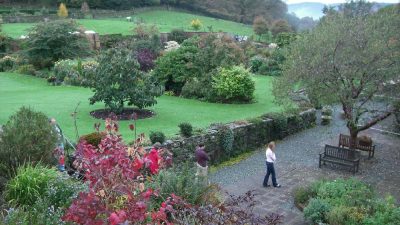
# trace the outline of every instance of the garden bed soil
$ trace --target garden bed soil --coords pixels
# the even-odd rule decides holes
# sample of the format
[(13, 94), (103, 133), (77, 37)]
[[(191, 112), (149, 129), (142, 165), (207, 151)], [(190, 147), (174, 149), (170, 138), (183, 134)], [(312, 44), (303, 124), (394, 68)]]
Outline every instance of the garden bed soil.
[(97, 119), (103, 119), (109, 118), (113, 116), (116, 116), (117, 120), (132, 120), (133, 118), (133, 114), (136, 114), (136, 118), (139, 119), (143, 119), (152, 117), (156, 114), (153, 111), (144, 109), (124, 108), (126, 109), (123, 109), (122, 113), (118, 114), (113, 113), (111, 110), (107, 109), (100, 109), (89, 112), (91, 116)]

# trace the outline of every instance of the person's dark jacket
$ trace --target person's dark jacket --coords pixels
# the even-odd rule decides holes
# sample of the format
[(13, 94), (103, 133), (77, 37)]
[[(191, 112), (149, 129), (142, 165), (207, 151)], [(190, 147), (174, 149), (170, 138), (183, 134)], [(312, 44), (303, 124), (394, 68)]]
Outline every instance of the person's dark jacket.
[(198, 147), (195, 152), (195, 154), (196, 160), (199, 165), (203, 167), (206, 167), (207, 165), (207, 163), (210, 159), (206, 152), (205, 152), (204, 148)]

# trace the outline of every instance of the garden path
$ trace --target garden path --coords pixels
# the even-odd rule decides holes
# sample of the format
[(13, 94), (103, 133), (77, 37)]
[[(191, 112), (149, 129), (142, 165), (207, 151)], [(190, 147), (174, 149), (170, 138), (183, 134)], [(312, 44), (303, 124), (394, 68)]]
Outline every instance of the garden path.
[[(309, 224), (304, 219), (303, 214), (294, 206), (293, 199), (293, 189), (302, 185), (306, 185), (321, 178), (329, 178), (333, 179), (341, 177), (353, 177), (352, 173), (344, 169), (325, 166), (321, 169), (318, 168), (318, 154), (322, 151), (325, 144), (337, 145), (339, 133), (347, 133), (344, 121), (340, 119), (340, 115), (337, 109), (334, 113), (332, 124), (328, 126), (318, 126), (288, 137), (281, 141), (277, 142), (276, 151), (277, 161), (275, 165), (278, 181), (282, 186), (282, 188), (266, 188), (262, 187), (262, 181), (265, 174), (265, 154), (264, 150), (256, 151), (252, 156), (233, 166), (222, 168), (210, 176), (210, 181), (216, 183), (231, 194), (239, 195), (253, 189), (257, 196), (257, 204), (254, 211), (263, 215), (271, 213), (278, 213), (284, 215), (284, 224), (293, 225)], [(363, 152), (363, 156), (360, 162), (360, 171), (354, 176), (370, 184), (384, 197), (386, 193), (392, 194), (399, 203), (400, 201), (400, 173), (398, 173), (400, 166), (400, 136), (391, 135), (379, 132), (373, 129), (362, 132), (370, 135), (376, 145), (375, 158), (368, 160), (367, 153)], [(388, 129), (393, 127), (394, 121), (394, 117), (390, 117), (373, 128)]]

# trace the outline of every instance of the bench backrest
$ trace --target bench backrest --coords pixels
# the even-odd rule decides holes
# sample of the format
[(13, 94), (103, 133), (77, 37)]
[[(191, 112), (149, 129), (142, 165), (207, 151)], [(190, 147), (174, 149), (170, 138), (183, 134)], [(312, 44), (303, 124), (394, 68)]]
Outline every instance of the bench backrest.
[(355, 154), (354, 150), (347, 149), (334, 146), (329, 145), (325, 145), (325, 155), (327, 156), (334, 157), (340, 159), (354, 159), (356, 154)]
[[(350, 136), (342, 134), (340, 134), (339, 139), (339, 146), (351, 147), (350, 146)], [(365, 150), (373, 150), (374, 146), (375, 145), (361, 145), (359, 141), (357, 139), (356, 141), (355, 147), (356, 149)]]

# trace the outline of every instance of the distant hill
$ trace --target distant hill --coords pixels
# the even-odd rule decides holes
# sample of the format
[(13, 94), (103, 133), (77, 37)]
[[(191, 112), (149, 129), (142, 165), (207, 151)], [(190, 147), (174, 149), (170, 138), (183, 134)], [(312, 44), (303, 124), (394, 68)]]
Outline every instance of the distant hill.
[[(303, 2), (305, 3), (288, 4), (288, 12), (291, 13), (295, 13), (299, 18), (306, 17), (306, 16), (311, 17), (315, 19), (318, 19), (323, 16), (322, 10), (325, 4), (321, 3), (311, 2)], [(374, 10), (377, 10), (383, 7), (390, 5), (392, 3), (376, 3), (374, 6)], [(332, 6), (337, 6), (341, 4), (339, 4), (329, 4)]]

